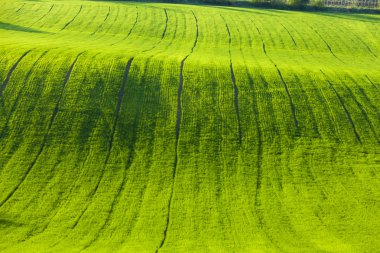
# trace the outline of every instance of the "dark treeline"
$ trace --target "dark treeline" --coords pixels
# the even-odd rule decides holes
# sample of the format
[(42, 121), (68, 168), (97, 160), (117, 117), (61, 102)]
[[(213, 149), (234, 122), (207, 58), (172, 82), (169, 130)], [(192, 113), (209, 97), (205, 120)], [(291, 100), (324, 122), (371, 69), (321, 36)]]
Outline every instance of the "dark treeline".
[[(328, 11), (341, 11), (348, 12), (369, 13), (380, 14), (379, 4), (379, 0), (132, 0), (135, 2), (152, 2), (175, 3), (195, 4), (216, 5), (227, 6), (250, 7), (275, 8), (276, 9), (301, 10), (314, 11), (321, 11), (319, 10)], [(128, 0), (118, 0), (121, 1), (130, 1)]]

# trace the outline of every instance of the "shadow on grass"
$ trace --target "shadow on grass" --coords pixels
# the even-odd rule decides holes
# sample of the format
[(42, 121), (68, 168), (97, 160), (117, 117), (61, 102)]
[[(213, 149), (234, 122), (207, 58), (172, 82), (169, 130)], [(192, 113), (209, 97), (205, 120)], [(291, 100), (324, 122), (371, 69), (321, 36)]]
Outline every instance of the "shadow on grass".
[[(292, 5), (284, 3), (279, 2), (273, 3), (264, 0), (260, 1), (236, 0), (108, 0), (90, 0), (88, 1), (101, 2), (128, 3), (137, 4), (135, 3), (144, 4), (159, 3), (174, 4), (178, 4), (193, 5), (202, 6), (215, 7), (215, 6), (228, 8), (230, 10), (233, 8), (246, 8), (264, 10), (268, 10), (281, 13), (291, 14), (291, 11), (314, 12), (324, 12), (343, 13), (379, 14), (380, 10), (377, 8), (357, 8), (353, 7), (349, 8), (345, 7), (327, 6), (321, 7), (309, 5)], [(227, 7), (232, 7), (231, 9)]]
[(23, 224), (16, 222), (13, 221), (8, 219), (2, 218), (0, 218), (0, 228), (3, 227), (3, 228), (6, 227), (12, 227), (10, 226), (17, 227), (22, 226)]
[(338, 13), (340, 14), (325, 12), (316, 12), (315, 14), (329, 17), (333, 17), (336, 18), (349, 20), (354, 21), (368, 22), (373, 23), (379, 23), (380, 25), (380, 17), (371, 16), (358, 14), (353, 14), (345, 13), (347, 14)]
[(13, 31), (27, 32), (32, 33), (49, 33), (47, 32), (38, 30), (27, 27), (11, 24), (10, 23), (0, 22), (0, 29), (8, 30)]
[(269, 12), (273, 10), (268, 11), (268, 13), (263, 12), (263, 10), (265, 11), (266, 9), (258, 9), (261, 11), (257, 11), (257, 9), (252, 8), (240, 7), (236, 7), (218, 6), (211, 6), (209, 7), (215, 8), (229, 10), (229, 11), (242, 12), (254, 14), (264, 15), (269, 16), (278, 16), (275, 14), (273, 14)]

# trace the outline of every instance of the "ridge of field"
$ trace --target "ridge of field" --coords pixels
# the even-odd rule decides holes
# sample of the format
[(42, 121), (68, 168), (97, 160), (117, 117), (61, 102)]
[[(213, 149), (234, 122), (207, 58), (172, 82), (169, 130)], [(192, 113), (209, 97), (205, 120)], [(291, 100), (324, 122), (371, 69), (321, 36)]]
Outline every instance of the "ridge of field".
[(144, 3), (87, 1), (21, 1), (1, 0), (0, 31), (0, 252), (346, 252), (377, 252), (380, 247), (380, 177), (380, 16), (363, 14), (311, 13), (273, 10)]

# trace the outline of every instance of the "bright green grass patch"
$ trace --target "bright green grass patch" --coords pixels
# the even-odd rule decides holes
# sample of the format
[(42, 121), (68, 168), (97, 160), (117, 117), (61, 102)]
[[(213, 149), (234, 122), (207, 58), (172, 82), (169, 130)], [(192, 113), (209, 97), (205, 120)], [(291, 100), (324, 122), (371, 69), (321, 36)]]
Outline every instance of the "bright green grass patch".
[(359, 252), (376, 252), (380, 247), (378, 238), (380, 223), (380, 182), (378, 174), (380, 167), (380, 17), (375, 15), (317, 13), (161, 4), (94, 1), (3, 1), (0, 17), (0, 252), (7, 252)]

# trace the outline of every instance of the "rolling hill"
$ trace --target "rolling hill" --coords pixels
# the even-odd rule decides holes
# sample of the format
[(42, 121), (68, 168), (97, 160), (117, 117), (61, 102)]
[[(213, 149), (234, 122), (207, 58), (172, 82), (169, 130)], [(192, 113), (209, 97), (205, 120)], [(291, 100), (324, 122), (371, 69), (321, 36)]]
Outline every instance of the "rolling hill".
[(331, 252), (378, 252), (380, 225), (380, 15), (319, 12), (302, 12), (209, 6), (99, 1), (21, 1), (1, 0), (0, 20), (0, 252)]

